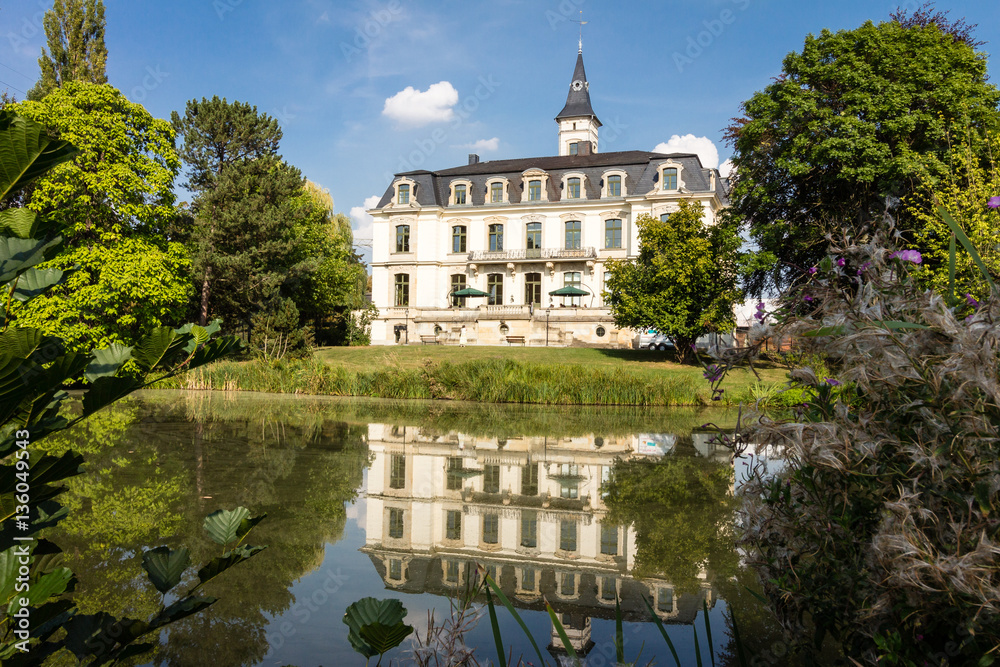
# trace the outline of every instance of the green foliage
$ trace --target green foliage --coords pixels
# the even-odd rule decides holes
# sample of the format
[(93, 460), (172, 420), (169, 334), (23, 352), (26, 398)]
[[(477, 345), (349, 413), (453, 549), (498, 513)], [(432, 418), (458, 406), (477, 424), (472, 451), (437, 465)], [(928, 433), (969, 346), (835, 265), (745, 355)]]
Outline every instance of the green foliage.
[[(937, 206), (943, 206), (953, 217), (961, 222), (962, 228), (993, 276), (1000, 276), (1000, 213), (986, 205), (990, 198), (1000, 193), (1000, 166), (996, 161), (1000, 154), (1000, 132), (990, 131), (984, 139), (975, 133), (967, 133), (959, 144), (951, 146), (946, 156), (948, 171), (942, 178), (932, 178), (929, 172), (922, 176), (919, 189), (906, 200), (908, 214), (919, 222), (909, 246), (920, 251), (923, 258), (922, 270), (916, 277), (921, 284), (943, 294), (951, 288), (951, 274), (949, 266), (952, 231), (937, 210)], [(957, 264), (954, 279), (954, 290), (961, 295), (970, 294), (977, 299), (983, 298), (989, 293), (980, 270), (968, 252), (960, 252), (956, 257)]]
[[(99, 354), (71, 351), (65, 342), (36, 328), (12, 325), (12, 309), (29, 308), (59, 284), (63, 276), (53, 272), (40, 273), (32, 267), (63, 242), (47, 217), (8, 207), (4, 212), (0, 240), (0, 262), (7, 295), (0, 338), (0, 461), (0, 606), (0, 658), (8, 665), (36, 664), (64, 648), (95, 665), (136, 655), (148, 648), (135, 640), (211, 604), (215, 599), (194, 598), (191, 594), (162, 609), (149, 621), (117, 620), (104, 612), (85, 616), (69, 601), (56, 599), (75, 585), (71, 570), (61, 566), (61, 549), (37, 535), (61, 522), (69, 512), (55, 500), (67, 489), (62, 482), (81, 473), (83, 458), (72, 451), (53, 456), (36, 449), (37, 442), (90, 416), (137, 388), (174, 375), (181, 369), (213, 361), (238, 346), (234, 339), (213, 339), (189, 326), (182, 330), (161, 327), (139, 339), (133, 348), (119, 346)], [(68, 142), (51, 140), (38, 123), (0, 110), (0, 191), (7, 207), (15, 192), (77, 154)], [(145, 555), (144, 565), (155, 586), (164, 593), (176, 586), (187, 563), (187, 550), (157, 549)], [(64, 409), (68, 396), (61, 387), (78, 379), (86, 371), (93, 380), (82, 396), (82, 410), (71, 418)], [(18, 614), (26, 606), (33, 624), (29, 638), (19, 627)], [(80, 84), (70, 84), (45, 99), (59, 99), (64, 91), (71, 96)], [(45, 179), (35, 189), (31, 199), (46, 197)], [(127, 363), (140, 371), (140, 375), (120, 375)], [(19, 281), (27, 275), (28, 289), (18, 292)], [(72, 180), (73, 171), (63, 168), (62, 174)], [(11, 562), (17, 561), (17, 583)]]
[(607, 265), (610, 274), (606, 287), (606, 299), (618, 327), (639, 328), (655, 328), (672, 339), (679, 354), (686, 360), (693, 360), (694, 356), (691, 346), (698, 337), (709, 332), (731, 330), (735, 323), (732, 306), (743, 297), (738, 285), (742, 258), (737, 227), (724, 218), (711, 225), (703, 222), (703, 208), (700, 202), (680, 201), (680, 212), (672, 214), (666, 222), (643, 215), (637, 219), (640, 247), (637, 260), (610, 260)]
[(382, 655), (400, 644), (413, 631), (413, 627), (404, 623), (406, 611), (401, 602), (395, 599), (378, 600), (367, 596), (351, 604), (346, 611), (342, 621), (349, 627), (348, 638), (353, 648), (367, 659), (377, 655)]
[[(760, 249), (780, 261), (769, 271), (757, 270), (749, 287), (757, 295), (773, 285), (790, 285), (828, 253), (827, 233), (838, 233), (845, 224), (859, 240), (880, 225), (887, 205), (913, 193), (918, 183), (935, 183), (949, 174), (950, 142), (961, 136), (977, 137), (997, 129), (1000, 92), (986, 80), (986, 56), (933, 21), (913, 22), (902, 16), (903, 22), (866, 23), (859, 28), (808, 36), (801, 51), (787, 54), (777, 80), (742, 104), (744, 116), (735, 120), (726, 135), (734, 149), (735, 174), (732, 195), (734, 213), (747, 224)], [(900, 231), (925, 235), (922, 221), (901, 210), (898, 222)], [(979, 138), (968, 141), (974, 152), (984, 147)]]
[(28, 100), (38, 100), (70, 81), (81, 81), (102, 84), (107, 82), (106, 70), (107, 52), (104, 39), (105, 25), (103, 0), (55, 0), (53, 9), (46, 11), (43, 20), (49, 52), (43, 50), (38, 62), (41, 70), (41, 78), (28, 93)]
[(173, 217), (173, 179), (179, 167), (169, 123), (152, 118), (141, 105), (130, 102), (111, 86), (69, 81), (39, 102), (25, 102), (12, 106), (19, 114), (38, 122), (80, 149), (72, 163), (61, 165), (35, 183), (27, 205), (61, 233), (65, 241), (56, 254), (48, 256), (38, 269), (67, 272), (56, 287), (12, 310), (20, 326), (35, 327), (65, 340), (71, 349), (80, 350), (118, 343), (129, 345), (155, 327), (179, 322), (192, 292), (187, 277), (190, 263), (183, 245), (166, 240), (165, 233)]

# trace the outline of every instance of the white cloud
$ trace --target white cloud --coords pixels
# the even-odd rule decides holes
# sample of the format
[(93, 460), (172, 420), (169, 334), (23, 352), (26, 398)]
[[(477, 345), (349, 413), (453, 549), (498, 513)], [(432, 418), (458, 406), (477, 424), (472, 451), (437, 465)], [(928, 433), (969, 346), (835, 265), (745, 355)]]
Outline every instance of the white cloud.
[(667, 153), (693, 153), (698, 155), (704, 168), (716, 168), (719, 164), (719, 156), (718, 151), (714, 143), (706, 137), (696, 137), (692, 134), (681, 135), (672, 135), (668, 141), (657, 144), (652, 152)]
[(499, 146), (499, 138), (495, 137), (488, 139), (481, 139), (469, 144), (460, 145), (459, 148), (463, 148), (485, 152), (498, 150)]
[(419, 91), (410, 86), (386, 99), (382, 114), (404, 125), (419, 126), (437, 122), (445, 122), (451, 120), (454, 116), (453, 106), (458, 103), (459, 97), (457, 90), (446, 80), (430, 85), (426, 91)]
[(725, 178), (729, 178), (735, 169), (733, 164), (732, 159), (726, 159), (719, 167), (720, 175)]
[(367, 213), (367, 210), (375, 207), (382, 197), (375, 195), (365, 199), (363, 206), (356, 206), (351, 208), (349, 212), (349, 217), (351, 218), (353, 234), (356, 241), (365, 240), (371, 240), (373, 231), (373, 217)]

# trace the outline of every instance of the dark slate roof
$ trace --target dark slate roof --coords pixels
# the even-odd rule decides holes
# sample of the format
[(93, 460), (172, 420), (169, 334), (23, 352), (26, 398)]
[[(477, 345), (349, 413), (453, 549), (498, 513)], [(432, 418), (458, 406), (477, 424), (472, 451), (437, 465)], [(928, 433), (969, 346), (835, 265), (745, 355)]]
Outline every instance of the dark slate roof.
[[(451, 181), (457, 179), (469, 180), (473, 183), (469, 195), (472, 206), (480, 206), (486, 203), (487, 189), (486, 182), (493, 177), (506, 177), (509, 183), (508, 191), (510, 201), (521, 202), (522, 173), (531, 168), (541, 169), (549, 174), (548, 201), (561, 201), (561, 178), (568, 172), (581, 173), (586, 176), (585, 199), (600, 199), (600, 182), (605, 171), (611, 168), (619, 168), (625, 172), (625, 188), (630, 195), (650, 192), (658, 181), (658, 166), (668, 158), (682, 165), (685, 188), (691, 192), (704, 192), (710, 190), (710, 175), (713, 169), (703, 168), (697, 155), (680, 153), (666, 154), (643, 151), (622, 151), (584, 155), (550, 156), (481, 162), (437, 171), (420, 170), (400, 173), (396, 177), (406, 176), (416, 183), (415, 192), (410, 195), (422, 206), (447, 206)], [(394, 189), (391, 183), (376, 207), (381, 209), (392, 201)], [(729, 190), (717, 174), (717, 185), (724, 198)]]
[[(593, 117), (599, 126), (600, 124), (592, 107), (589, 92), (589, 84), (587, 80), (581, 51), (578, 56), (566, 103), (564, 107), (556, 117), (557, 121), (564, 118), (577, 117)], [(583, 87), (579, 90), (573, 90), (572, 81), (583, 81)]]

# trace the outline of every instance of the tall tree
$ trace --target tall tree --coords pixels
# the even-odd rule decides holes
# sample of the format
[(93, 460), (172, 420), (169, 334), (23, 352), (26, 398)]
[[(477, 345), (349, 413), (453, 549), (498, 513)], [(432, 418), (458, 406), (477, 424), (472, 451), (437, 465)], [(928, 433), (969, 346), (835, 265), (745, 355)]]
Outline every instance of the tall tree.
[(222, 199), (206, 199), (204, 195), (214, 193), (223, 170), (238, 163), (276, 156), (282, 132), (276, 120), (263, 113), (258, 113), (255, 106), (237, 101), (231, 103), (215, 95), (211, 100), (206, 99), (188, 101), (183, 118), (175, 111), (172, 115), (173, 126), (183, 142), (180, 155), (188, 166), (186, 187), (196, 195), (192, 212), (203, 233), (196, 234), (194, 256), (194, 272), (200, 283), (199, 321), (203, 326), (208, 320), (214, 275), (213, 259), (220, 250), (213, 244), (218, 237), (216, 219), (222, 212), (218, 207)]
[(166, 231), (174, 217), (172, 184), (180, 165), (169, 123), (152, 117), (142, 106), (129, 101), (112, 86), (70, 81), (39, 101), (25, 101), (12, 106), (19, 114), (49, 127), (49, 131), (79, 147), (80, 153), (72, 162), (60, 166), (34, 183), (27, 206), (56, 222), (65, 241), (60, 252), (43, 266), (58, 269), (76, 268), (66, 283), (14, 310), (20, 326), (35, 326), (66, 340), (75, 349), (119, 343), (130, 345), (155, 326), (179, 323), (190, 300), (189, 257), (183, 245), (166, 239)]
[(704, 223), (702, 203), (681, 201), (679, 212), (673, 213), (666, 222), (643, 214), (637, 219), (640, 247), (636, 260), (610, 260), (608, 264), (607, 297), (616, 326), (632, 328), (655, 328), (672, 339), (681, 358), (690, 361), (694, 356), (691, 347), (700, 336), (712, 332), (728, 332), (735, 324), (733, 307), (743, 297), (739, 285), (742, 262), (741, 241), (735, 224), (724, 218), (711, 226)]
[(106, 69), (107, 51), (104, 39), (105, 26), (104, 5), (102, 0), (55, 0), (53, 8), (45, 13), (43, 23), (47, 38), (48, 54), (44, 48), (38, 62), (41, 70), (41, 78), (28, 93), (28, 100), (38, 100), (70, 81), (82, 81), (101, 84), (107, 82)]
[(752, 239), (776, 261), (769, 271), (756, 271), (748, 287), (755, 294), (789, 284), (827, 253), (826, 235), (846, 227), (858, 238), (870, 233), (884, 218), (887, 208), (897, 219), (897, 228), (911, 233), (920, 224), (897, 203), (913, 191), (920, 176), (936, 181), (947, 172), (946, 154), (958, 131), (981, 134), (1000, 125), (997, 109), (1000, 93), (987, 79), (985, 53), (975, 51), (969, 25), (946, 21), (942, 15), (919, 10), (915, 15), (899, 14), (892, 22), (868, 23), (854, 30), (808, 36), (801, 52), (792, 52), (784, 59), (781, 76), (742, 105), (744, 116), (733, 121), (726, 134), (734, 149), (733, 211), (748, 225)]

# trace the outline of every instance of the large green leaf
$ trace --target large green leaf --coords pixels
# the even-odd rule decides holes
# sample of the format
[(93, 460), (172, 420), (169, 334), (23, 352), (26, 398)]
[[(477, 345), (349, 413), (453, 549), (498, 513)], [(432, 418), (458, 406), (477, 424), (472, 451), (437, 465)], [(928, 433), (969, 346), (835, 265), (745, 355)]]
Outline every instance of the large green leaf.
[(59, 164), (74, 158), (79, 151), (66, 141), (51, 139), (41, 124), (7, 111), (0, 111), (0, 200), (5, 199), (15, 191)]
[(143, 553), (142, 566), (146, 571), (151, 582), (162, 593), (166, 593), (178, 584), (184, 572), (190, 563), (189, 549), (183, 548), (172, 550), (165, 546), (161, 546)]
[(0, 211), (0, 235), (24, 239), (43, 237), (43, 231), (49, 226), (44, 218), (35, 212), (25, 208), (12, 208)]
[(18, 277), (14, 294), (14, 298), (23, 303), (35, 298), (51, 288), (62, 283), (70, 275), (71, 271), (64, 271), (54, 268), (41, 269), (37, 268), (31, 268)]
[(62, 241), (61, 236), (50, 239), (23, 239), (11, 237), (0, 236), (0, 284), (6, 284), (28, 269), (46, 260), (48, 251), (59, 246)]
[(349, 641), (356, 651), (369, 658), (380, 654), (360, 635), (363, 627), (377, 623), (390, 628), (402, 622), (406, 615), (406, 610), (400, 601), (395, 599), (387, 599), (381, 600), (371, 597), (366, 597), (351, 604), (347, 609), (342, 621), (349, 627)]
[(213, 540), (220, 545), (225, 545), (237, 539), (237, 535), (241, 525), (250, 515), (249, 510), (243, 507), (238, 507), (232, 510), (218, 510), (210, 514), (204, 519), (203, 526)]
[(190, 364), (190, 368), (193, 368), (210, 363), (230, 354), (235, 351), (239, 350), (242, 346), (240, 339), (234, 336), (228, 336), (213, 340), (196, 350)]
[(158, 327), (144, 337), (132, 350), (132, 357), (143, 370), (147, 371), (155, 367), (166, 357), (183, 346), (184, 340), (170, 327)]
[(266, 549), (266, 546), (254, 546), (244, 545), (228, 552), (223, 556), (215, 558), (197, 572), (201, 585), (205, 583), (237, 564), (246, 560)]
[(44, 334), (41, 329), (26, 327), (12, 327), (0, 334), (0, 355), (23, 358), (27, 358), (35, 351), (45, 338)]
[(172, 604), (164, 609), (159, 615), (150, 622), (147, 630), (143, 633), (151, 631), (170, 623), (172, 623), (192, 614), (196, 613), (210, 606), (216, 602), (217, 598), (207, 596), (202, 597), (186, 597)]
[[(8, 614), (12, 615), (24, 606), (32, 606), (40, 604), (52, 597), (59, 595), (66, 591), (70, 583), (74, 578), (72, 571), (68, 568), (62, 566), (30, 583), (28, 590), (13, 598), (8, 608)], [(22, 600), (27, 600), (29, 605), (21, 605)]]
[(84, 416), (88, 416), (128, 394), (142, 386), (141, 381), (128, 377), (99, 377), (83, 397)]
[(360, 636), (364, 642), (380, 655), (400, 645), (408, 635), (414, 631), (413, 627), (400, 622), (392, 626), (388, 626), (378, 622), (364, 625), (360, 631)]
[(87, 368), (85, 376), (88, 381), (93, 382), (100, 378), (113, 376), (132, 356), (133, 348), (124, 346), (116, 343), (107, 348), (98, 349), (93, 351), (93, 360)]
[(236, 534), (236, 537), (241, 540), (258, 524), (268, 515), (266, 513), (256, 517), (248, 518), (242, 520)]

